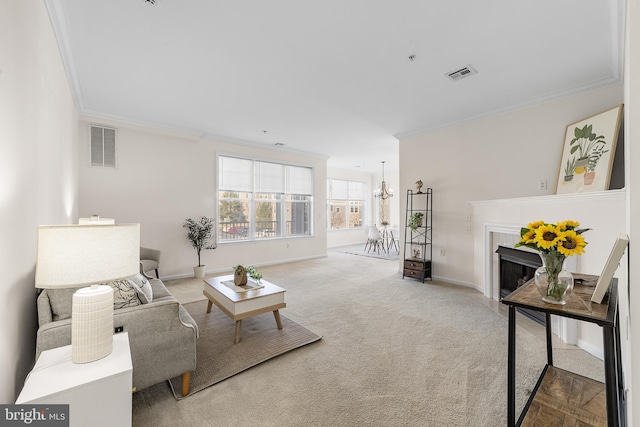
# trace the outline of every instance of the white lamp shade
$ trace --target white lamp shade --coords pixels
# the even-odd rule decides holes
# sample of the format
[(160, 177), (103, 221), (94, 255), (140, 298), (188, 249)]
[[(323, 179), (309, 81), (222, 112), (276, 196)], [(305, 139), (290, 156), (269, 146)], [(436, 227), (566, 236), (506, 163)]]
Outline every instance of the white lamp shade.
[(139, 270), (140, 224), (118, 224), (116, 225), (73, 225), (39, 226), (35, 283), (36, 288), (63, 288), (78, 287), (120, 279), (136, 274)]

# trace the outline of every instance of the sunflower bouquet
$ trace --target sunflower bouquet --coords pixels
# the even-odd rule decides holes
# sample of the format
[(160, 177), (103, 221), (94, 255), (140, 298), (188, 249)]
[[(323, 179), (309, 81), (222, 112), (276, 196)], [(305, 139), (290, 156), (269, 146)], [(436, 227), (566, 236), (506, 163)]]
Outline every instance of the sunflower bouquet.
[(536, 271), (536, 284), (545, 301), (558, 304), (563, 304), (564, 298), (571, 290), (573, 286), (573, 280), (566, 280), (560, 277), (565, 258), (569, 256), (580, 255), (585, 252), (584, 248), (587, 244), (582, 235), (589, 228), (579, 228), (580, 224), (576, 221), (569, 220), (552, 224), (539, 221), (530, 223), (520, 231), (520, 240), (514, 247), (524, 246), (539, 251), (543, 264), (543, 271), (546, 277), (540, 280)]
[(581, 234), (591, 229), (579, 229), (579, 222), (571, 220), (567, 220), (556, 224), (551, 224), (540, 221), (529, 223), (526, 227), (522, 227), (520, 233), (520, 240), (514, 247), (525, 246), (537, 250), (542, 253), (549, 254), (558, 253), (564, 257), (582, 254), (587, 243), (581, 235)]

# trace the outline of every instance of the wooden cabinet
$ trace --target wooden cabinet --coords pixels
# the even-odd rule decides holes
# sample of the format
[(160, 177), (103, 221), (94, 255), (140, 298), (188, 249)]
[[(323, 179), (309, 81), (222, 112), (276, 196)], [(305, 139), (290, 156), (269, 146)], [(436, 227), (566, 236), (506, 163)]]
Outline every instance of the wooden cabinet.
[[(544, 303), (532, 280), (502, 299), (502, 303), (508, 305), (509, 313), (508, 342), (508, 400), (507, 404), (508, 426), (524, 426), (547, 425), (550, 418), (562, 425), (601, 426), (616, 426), (625, 425), (625, 405), (622, 378), (619, 326), (617, 280), (613, 279), (609, 291), (602, 304), (591, 303), (591, 298), (598, 276), (574, 274), (576, 282), (573, 292), (566, 305), (562, 306)], [(602, 327), (604, 359), (605, 383), (599, 382), (553, 366), (553, 356), (551, 334), (551, 314), (563, 317), (568, 317), (596, 324)], [(533, 391), (519, 418), (515, 415), (516, 308), (525, 308), (542, 312), (546, 317), (547, 362)]]
[(427, 188), (425, 192), (420, 191), (416, 192), (408, 189), (407, 194), (406, 217), (405, 229), (403, 278), (409, 277), (423, 281), (427, 279), (432, 280), (432, 188)]
[(415, 278), (423, 280), (427, 277), (431, 278), (431, 261), (415, 260), (407, 259), (404, 263), (404, 276), (409, 277)]

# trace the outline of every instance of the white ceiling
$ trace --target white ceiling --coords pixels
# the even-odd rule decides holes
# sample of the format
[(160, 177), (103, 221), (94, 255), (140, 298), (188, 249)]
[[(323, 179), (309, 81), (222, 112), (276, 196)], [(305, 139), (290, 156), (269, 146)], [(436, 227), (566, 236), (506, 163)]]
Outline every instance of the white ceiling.
[[(80, 113), (194, 134), (202, 137), (270, 145), (284, 143), (284, 148), (329, 156), (328, 167), (380, 173), (382, 160), (386, 160), (387, 172), (397, 170), (398, 137), (449, 125), (614, 83), (621, 80), (623, 0), (450, 0), (326, 0), (319, 2), (292, 0), (251, 1), (161, 0), (153, 7), (143, 0), (46, 0)], [(453, 83), (444, 74), (471, 64), (479, 73)]]

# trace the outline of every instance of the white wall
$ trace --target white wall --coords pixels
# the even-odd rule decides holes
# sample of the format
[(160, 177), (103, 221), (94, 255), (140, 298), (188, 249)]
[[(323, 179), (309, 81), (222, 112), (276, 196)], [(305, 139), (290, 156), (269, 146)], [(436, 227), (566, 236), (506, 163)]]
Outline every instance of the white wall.
[(640, 295), (638, 291), (640, 284), (640, 253), (635, 237), (640, 236), (640, 169), (632, 169), (631, 165), (640, 165), (640, 53), (640, 2), (634, 1), (627, 1), (627, 9), (625, 79), (625, 138), (628, 142), (625, 146), (625, 154), (627, 193), (627, 230), (630, 237), (629, 259), (630, 271), (629, 289), (623, 289), (621, 296), (621, 328), (622, 346), (625, 351), (623, 362), (627, 372), (627, 378), (626, 387), (630, 389), (627, 406), (629, 426), (640, 426), (640, 367), (637, 362), (640, 355), (640, 316), (637, 311), (640, 306)]
[[(471, 213), (470, 201), (554, 194), (567, 125), (605, 110), (623, 102), (623, 85), (615, 85), (555, 101), (430, 132), (402, 138), (400, 142), (400, 183), (402, 188), (414, 188), (415, 180), (422, 179), (426, 187), (433, 187), (433, 234), (434, 248), (433, 273), (435, 277), (474, 287), (474, 271), (473, 230), (468, 234), (466, 216)], [(547, 190), (537, 190), (537, 182), (547, 180)], [(400, 200), (400, 207), (403, 211), (407, 201)], [(441, 249), (445, 249), (445, 256), (439, 255)]]
[[(186, 237), (186, 230), (181, 226), (187, 217), (198, 218), (202, 216), (217, 217), (216, 184), (217, 174), (216, 153), (236, 154), (281, 161), (315, 168), (314, 227), (316, 234), (312, 237), (258, 241), (250, 243), (220, 243), (217, 249), (202, 252), (202, 260), (207, 272), (231, 271), (232, 265), (241, 264), (263, 265), (326, 256), (327, 239), (326, 226), (326, 159), (302, 155), (284, 150), (266, 149), (223, 142), (199, 139), (96, 119), (82, 121), (80, 128), (81, 146), (80, 150), (79, 187), (80, 200), (79, 215), (83, 217), (93, 214), (115, 218), (118, 223), (136, 222), (141, 224), (141, 245), (162, 250), (160, 276), (167, 278), (193, 275), (193, 266), (197, 265), (197, 256)], [(89, 123), (117, 127), (117, 169), (106, 169), (89, 167)]]
[(34, 363), (36, 328), (36, 296), (34, 283), (37, 225), (71, 223), (77, 214), (77, 115), (46, 9), (42, 1), (0, 0), (0, 124), (0, 241), (0, 270), (4, 273), (0, 287), (0, 357), (0, 403), (13, 403), (22, 387), (24, 379)]

